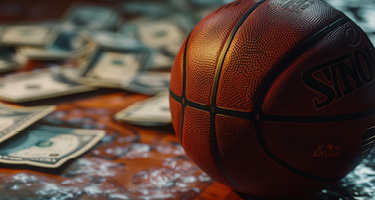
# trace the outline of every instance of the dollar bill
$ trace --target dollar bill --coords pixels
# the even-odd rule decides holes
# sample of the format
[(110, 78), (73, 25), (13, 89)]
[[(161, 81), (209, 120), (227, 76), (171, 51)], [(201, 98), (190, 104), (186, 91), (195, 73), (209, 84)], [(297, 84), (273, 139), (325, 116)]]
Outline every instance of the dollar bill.
[(155, 49), (154, 48), (152, 52), (151, 50), (151, 63), (149, 68), (153, 70), (170, 70), (172, 67), (174, 62), (175, 54), (176, 56), (177, 52), (172, 52), (176, 49), (172, 47), (174, 46), (168, 46), (170, 47), (166, 47)]
[(145, 46), (141, 44), (139, 40), (138, 40), (134, 37), (129, 37), (123, 34), (121, 34), (109, 31), (104, 30), (100, 30), (98, 31), (91, 31), (87, 33), (86, 37), (87, 37), (93, 40), (99, 47), (104, 48), (116, 50), (134, 50), (136, 51), (141, 50), (146, 48)]
[(19, 52), (29, 59), (36, 60), (60, 60), (72, 58), (77, 57), (85, 53), (92, 51), (95, 46), (91, 41), (84, 38), (80, 36), (77, 32), (71, 31), (61, 31), (55, 41), (50, 45), (46, 47), (35, 47), (25, 46), (18, 49)]
[(17, 69), (27, 62), (27, 58), (21, 55), (16, 52), (15, 48), (11, 47), (0, 47), (0, 73), (2, 73)]
[(107, 29), (111, 29), (115, 27), (118, 21), (118, 13), (113, 9), (109, 7), (102, 6), (90, 4), (75, 4), (71, 6), (71, 7), (64, 16), (62, 25), (65, 29), (80, 30), (92, 30)]
[(149, 72), (143, 72), (139, 73), (131, 79), (129, 80), (125, 80), (122, 84), (122, 88), (125, 90), (143, 94), (150, 95), (155, 95), (163, 91), (164, 91), (168, 90), (169, 86), (171, 72), (153, 72), (147, 71)]
[(121, 4), (121, 10), (123, 13), (141, 16), (139, 15), (148, 16), (162, 16), (169, 15), (172, 11), (173, 13), (173, 8), (169, 3), (171, 2), (167, 1), (163, 1), (165, 2), (158, 0), (160, 1), (154, 2), (149, 2), (145, 3), (141, 1), (129, 1), (131, 2), (126, 1), (122, 6)]
[(0, 78), (0, 99), (8, 101), (17, 103), (31, 101), (66, 95), (90, 91), (94, 90), (95, 88), (84, 85), (73, 80), (66, 78), (78, 73), (78, 69), (73, 67), (52, 67), (50, 68), (34, 71), (23, 72), (8, 76), (4, 78)]
[(165, 18), (159, 19), (151, 19), (147, 18), (145, 19), (140, 19), (127, 24), (124, 24), (120, 31), (124, 34), (129, 36), (134, 35), (139, 38), (140, 41), (147, 46), (154, 48), (158, 48), (162, 47), (175, 45), (180, 46), (185, 38), (187, 33), (177, 24), (173, 20)]
[(171, 117), (169, 102), (169, 91), (165, 91), (149, 99), (138, 102), (126, 108), (115, 114), (115, 119), (126, 122), (132, 124), (142, 126), (161, 126), (168, 125), (172, 122)]
[(2, 104), (0, 104), (0, 144), (6, 140), (15, 135), (20, 131), (26, 128), (42, 118), (52, 112), (55, 108), (55, 106), (49, 106), (27, 107), (13, 106)]
[(120, 32), (130, 38), (134, 38), (138, 39), (141, 43), (152, 50), (151, 63), (150, 68), (155, 69), (162, 69), (171, 68), (173, 64), (175, 55), (176, 55), (183, 41), (193, 26), (192, 20), (188, 20), (189, 18), (183, 17), (179, 15), (173, 15), (169, 17), (151, 18), (143, 18), (123, 24), (120, 28)]
[(3, 46), (44, 46), (48, 45), (54, 41), (57, 36), (57, 31), (56, 27), (52, 26), (34, 25), (10, 25), (8, 26), (3, 26), (2, 29), (3, 29), (0, 35), (0, 44)]
[(144, 51), (137, 52), (121, 51), (110, 51), (103, 49), (99, 50), (88, 65), (82, 70), (80, 79), (82, 82), (91, 86), (100, 87), (121, 88), (121, 83), (125, 80), (132, 79), (138, 72), (143, 70), (147, 68), (148, 52)]
[(62, 165), (67, 161), (71, 159), (76, 158), (86, 152), (99, 142), (105, 134), (105, 132), (101, 130), (93, 130), (75, 129), (47, 126), (38, 126), (21, 132), (16, 136), (7, 141), (0, 144), (0, 163), (10, 164), (25, 165), (47, 168), (56, 168)]

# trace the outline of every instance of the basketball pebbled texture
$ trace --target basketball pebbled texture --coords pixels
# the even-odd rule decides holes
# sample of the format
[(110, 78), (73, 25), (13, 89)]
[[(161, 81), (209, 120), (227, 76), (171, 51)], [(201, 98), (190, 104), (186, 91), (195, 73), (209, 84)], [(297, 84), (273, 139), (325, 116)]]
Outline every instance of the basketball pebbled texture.
[(239, 0), (218, 8), (197, 24), (182, 45), (173, 65), (170, 86), (170, 103), (174, 130), (188, 156), (215, 180), (241, 192), (270, 197), (289, 196), (305, 193), (338, 181), (353, 169), (369, 152), (374, 142), (375, 110), (375, 87), (373, 82), (375, 69), (374, 48), (365, 33), (342, 13), (320, 0)]

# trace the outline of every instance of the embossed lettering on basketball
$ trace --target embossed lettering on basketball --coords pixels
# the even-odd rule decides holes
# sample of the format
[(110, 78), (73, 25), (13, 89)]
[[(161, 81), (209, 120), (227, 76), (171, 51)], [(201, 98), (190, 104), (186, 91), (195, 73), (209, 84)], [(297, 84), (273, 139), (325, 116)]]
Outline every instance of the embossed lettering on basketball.
[(368, 154), (374, 143), (375, 127), (374, 109), (375, 105), (375, 88), (374, 81), (375, 63), (374, 48), (365, 33), (341, 12), (336, 10), (321, 0), (243, 0), (233, 2), (218, 8), (197, 24), (182, 45), (174, 63), (170, 85), (170, 103), (174, 130), (187, 154), (203, 170), (215, 180), (241, 192), (262, 196), (289, 196), (304, 193), (336, 182), (345, 176)]

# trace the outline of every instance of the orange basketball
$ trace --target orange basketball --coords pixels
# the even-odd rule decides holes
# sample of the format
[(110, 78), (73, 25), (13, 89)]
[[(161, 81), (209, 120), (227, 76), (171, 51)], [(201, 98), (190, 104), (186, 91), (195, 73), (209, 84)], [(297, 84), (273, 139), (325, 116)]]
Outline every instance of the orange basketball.
[(342, 13), (321, 0), (239, 0), (218, 8), (197, 24), (183, 44), (175, 60), (170, 83), (170, 103), (174, 130), (187, 154), (203, 170), (215, 180), (243, 193), (271, 197), (289, 196), (306, 193), (336, 182), (345, 176), (370, 152), (375, 140), (375, 87), (374, 83), (375, 63), (374, 48), (365, 33), (354, 23)]

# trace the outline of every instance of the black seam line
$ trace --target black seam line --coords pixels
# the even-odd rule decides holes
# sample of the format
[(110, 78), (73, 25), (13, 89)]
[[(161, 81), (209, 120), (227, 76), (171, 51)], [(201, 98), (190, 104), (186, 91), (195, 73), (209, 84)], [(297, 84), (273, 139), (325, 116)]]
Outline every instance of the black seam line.
[[(221, 115), (232, 117), (234, 117), (244, 119), (253, 119), (254, 117), (252, 112), (241, 111), (225, 108), (218, 107), (215, 111), (216, 114)], [(185, 105), (196, 109), (208, 112), (212, 112), (211, 107), (210, 105), (206, 105), (202, 104), (186, 99), (185, 100)], [(177, 102), (181, 104), (182, 104), (182, 98), (170, 90), (169, 90), (171, 98), (175, 100)]]
[(264, 121), (283, 122), (306, 123), (323, 123), (334, 122), (347, 121), (359, 119), (369, 117), (375, 115), (375, 109), (371, 109), (363, 112), (339, 115), (325, 116), (293, 116), (277, 115), (265, 114), (263, 115), (263, 119)]
[[(187, 37), (184, 49), (183, 60), (183, 81), (181, 99), (181, 111), (180, 128), (180, 143), (183, 147), (183, 139), (182, 141), (183, 133), (183, 127), (184, 119), (185, 107), (184, 100), (186, 96), (186, 62), (187, 64), (186, 60), (188, 43), (190, 38), (191, 32)], [(169, 93), (173, 94), (175, 93), (171, 92)], [(174, 97), (171, 94), (172, 98)]]
[[(343, 25), (351, 20), (347, 17), (343, 17), (322, 29), (318, 32), (309, 38), (301, 45), (292, 51), (286, 58), (282, 60), (270, 74), (266, 79), (264, 83), (261, 87), (259, 94), (254, 107), (254, 112), (259, 114), (261, 116), (263, 115), (261, 111), (263, 102), (268, 90), (278, 75), (282, 73), (284, 69), (290, 65), (297, 57), (301, 55), (304, 50), (309, 48), (323, 37), (338, 27)], [(337, 178), (333, 178), (316, 176), (297, 169), (293, 167), (286, 163), (275, 155), (268, 147), (262, 135), (261, 126), (263, 119), (259, 119), (261, 120), (254, 121), (254, 125), (258, 141), (265, 153), (273, 160), (281, 166), (290, 171), (300, 176), (315, 180), (322, 181), (335, 181), (340, 179), (343, 177)]]
[(217, 107), (216, 110), (216, 114), (224, 115), (226, 116), (235, 117), (243, 119), (248, 119), (250, 120), (254, 118), (253, 112), (240, 111), (226, 108)]
[[(252, 112), (240, 111), (227, 108), (224, 108), (218, 107), (215, 111), (216, 114), (224, 115), (227, 116), (240, 118), (245, 119), (253, 119), (253, 117), (254, 117)], [(206, 105), (202, 104), (186, 99), (185, 100), (185, 105), (193, 108), (205, 111), (210, 112), (212, 111), (210, 105)], [(179, 96), (174, 93), (173, 91), (169, 90), (170, 95), (172, 99), (181, 104), (182, 104), (182, 97)]]
[(192, 101), (186, 100), (186, 105), (193, 108), (208, 112), (210, 112), (211, 108), (211, 106), (207, 105), (200, 104)]
[(273, 69), (265, 80), (263, 85), (260, 88), (259, 92), (254, 108), (254, 112), (261, 113), (261, 108), (266, 95), (273, 82), (276, 78), (279, 75), (283, 72), (285, 68), (289, 66), (295, 59), (303, 53), (305, 49), (306, 49), (315, 43), (320, 39), (333, 30), (338, 27), (346, 23), (351, 20), (347, 17), (343, 17), (329, 25), (325, 27), (318, 32), (316, 33), (295, 49), (288, 55), (283, 59), (276, 65), (275, 69)]
[(175, 101), (180, 103), (181, 105), (182, 101), (182, 97), (181, 97), (177, 95), (173, 92), (172, 92), (170, 88), (169, 91), (171, 98), (175, 100)]
[(226, 55), (233, 40), (238, 30), (251, 13), (259, 6), (267, 0), (261, 0), (252, 6), (244, 15), (235, 26), (227, 39), (227, 40), (220, 55), (217, 65), (215, 73), (213, 89), (212, 88), (211, 104), (212, 106), (216, 106), (216, 102), (217, 90), (221, 72), (222, 68)]
[(223, 64), (225, 58), (231, 44), (235, 35), (240, 27), (245, 21), (252, 12), (259, 6), (267, 0), (261, 0), (249, 8), (249, 9), (241, 18), (235, 26), (227, 39), (225, 44), (222, 50), (217, 64), (212, 91), (211, 97), (211, 101), (210, 124), (210, 136), (209, 136), (212, 146), (212, 150), (214, 155), (217, 160), (219, 167), (220, 171), (222, 172), (229, 183), (234, 186), (241, 191), (246, 191), (241, 187), (232, 179), (228, 173), (225, 168), (218, 148), (216, 130), (216, 124), (215, 119), (217, 107), (216, 104), (216, 100), (218, 85)]

